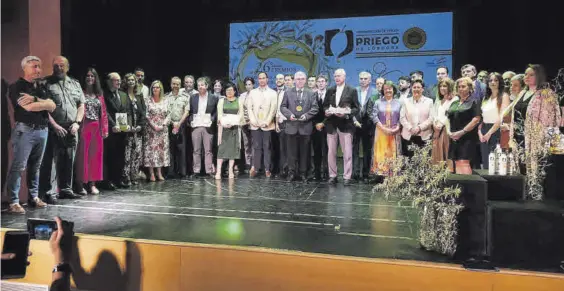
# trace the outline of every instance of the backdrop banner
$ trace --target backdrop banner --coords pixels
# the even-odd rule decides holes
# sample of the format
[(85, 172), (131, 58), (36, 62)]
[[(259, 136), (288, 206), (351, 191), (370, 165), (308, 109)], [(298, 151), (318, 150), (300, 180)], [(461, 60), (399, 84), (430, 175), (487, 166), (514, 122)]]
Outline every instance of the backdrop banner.
[(309, 75), (326, 74), (332, 83), (332, 72), (338, 68), (344, 68), (347, 73), (347, 83), (358, 86), (358, 73), (365, 71), (371, 72), (374, 84), (375, 78), (382, 77), (396, 82), (400, 76), (406, 75), (415, 70), (423, 70), (425, 84), (436, 84), (436, 67), (447, 66), (452, 72), (453, 14), (449, 13), (440, 13), (327, 19), (234, 23), (230, 24), (230, 79), (243, 89), (243, 79), (248, 76), (256, 77), (259, 71), (268, 72), (270, 86), (275, 87), (275, 74), (292, 74), (300, 70)]

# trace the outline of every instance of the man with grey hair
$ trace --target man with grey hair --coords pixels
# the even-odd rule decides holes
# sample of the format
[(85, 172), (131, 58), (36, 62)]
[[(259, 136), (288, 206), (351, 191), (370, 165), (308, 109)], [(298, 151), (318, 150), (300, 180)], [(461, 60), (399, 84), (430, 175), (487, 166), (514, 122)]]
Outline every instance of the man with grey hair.
[[(360, 127), (356, 128), (353, 139), (353, 178), (359, 180), (362, 178), (366, 184), (369, 180), (368, 177), (370, 171), (372, 154), (373, 142), (375, 128), (372, 119), (372, 111), (374, 104), (378, 97), (376, 88), (370, 86), (371, 80), (371, 73), (364, 71), (359, 74), (359, 82), (360, 86), (356, 88), (358, 95), (358, 99), (360, 107), (356, 119)], [(363, 158), (360, 157), (360, 147), (362, 143), (362, 148)]]
[(168, 173), (170, 177), (178, 176), (182, 178), (187, 175), (186, 166), (186, 145), (187, 127), (186, 120), (189, 114), (190, 106), (190, 98), (186, 92), (180, 93), (181, 79), (175, 76), (171, 80), (171, 87), (172, 91), (165, 95), (168, 102), (171, 125), (169, 127), (170, 148), (171, 162)]
[(80, 84), (76, 79), (71, 78), (67, 75), (70, 67), (67, 59), (62, 56), (58, 56), (53, 59), (53, 74), (47, 78), (47, 90), (57, 106), (53, 113), (50, 114), (50, 128), (49, 137), (43, 160), (40, 181), (40, 191), (45, 197), (47, 202), (55, 202), (57, 198), (62, 199), (73, 199), (80, 198), (80, 195), (86, 195), (86, 191), (81, 187), (83, 189), (77, 189), (76, 195), (73, 191), (73, 174), (75, 159), (79, 136), (78, 133), (83, 120), (85, 107), (85, 97)]
[(181, 94), (186, 93), (189, 95), (187, 96), (192, 96), (198, 93), (198, 90), (195, 89), (195, 77), (192, 75), (186, 75), (184, 78), (184, 87), (179, 90), (180, 95)]
[(48, 123), (49, 113), (55, 110), (56, 105), (49, 97), (47, 90), (38, 81), (41, 76), (41, 60), (34, 56), (26, 56), (21, 63), (24, 75), (9, 87), (9, 97), (13, 106), (15, 123), (13, 130), (12, 140), (13, 153), (7, 178), (6, 189), (11, 198), (11, 203), (8, 209), (8, 213), (21, 214), (26, 212), (19, 202), (19, 194), (22, 174), (27, 168), (27, 182), (29, 194), (28, 205), (41, 208), (47, 206), (38, 196), (39, 172), (48, 136)]
[[(337, 181), (337, 149), (339, 142), (343, 153), (344, 171), (343, 177), (344, 179), (344, 185), (350, 185), (352, 176), (353, 168), (352, 154), (353, 146), (353, 137), (355, 130), (353, 119), (358, 114), (359, 110), (358, 92), (355, 88), (345, 84), (346, 74), (344, 69), (337, 69), (334, 73), (335, 86), (328, 89), (323, 105), (326, 117), (325, 126), (327, 134), (329, 175), (330, 175), (329, 183), (334, 185)], [(347, 113), (334, 113), (328, 110), (331, 108), (348, 111)]]
[[(315, 117), (318, 111), (317, 94), (311, 90), (305, 87), (306, 79), (306, 73), (299, 71), (294, 74), (294, 83), (295, 87), (285, 91), (281, 105), (281, 112), (287, 118), (285, 132), (287, 135), (288, 153), (287, 157), (288, 161), (289, 172), (288, 181), (295, 181), (298, 174), (301, 178), (306, 183), (308, 179), (307, 174), (311, 143), (311, 136), (313, 129), (312, 119)], [(297, 170), (295, 165), (298, 165), (298, 155), (299, 157), (299, 166)]]
[(193, 153), (193, 171), (194, 175), (199, 175), (201, 171), (202, 147), (204, 151), (205, 169), (205, 174), (215, 178), (215, 170), (221, 171), (221, 169), (214, 169), (213, 152), (212, 154), (213, 142), (213, 123), (215, 123), (217, 118), (217, 105), (219, 99), (208, 91), (209, 85), (209, 79), (205, 77), (201, 77), (197, 79), (198, 93), (190, 97), (189, 110), (189, 121), (191, 125), (192, 131), (191, 135), (192, 139)]

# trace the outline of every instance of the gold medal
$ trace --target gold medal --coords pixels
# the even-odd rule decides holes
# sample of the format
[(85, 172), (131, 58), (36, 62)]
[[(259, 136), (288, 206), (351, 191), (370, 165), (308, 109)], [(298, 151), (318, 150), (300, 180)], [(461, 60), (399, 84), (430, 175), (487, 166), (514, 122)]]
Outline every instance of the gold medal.
[(296, 108), (297, 111), (300, 112), (303, 110), (302, 106), (298, 105)]
[(264, 120), (264, 113), (263, 112), (259, 112), (258, 117), (258, 118), (262, 120), (263, 118)]

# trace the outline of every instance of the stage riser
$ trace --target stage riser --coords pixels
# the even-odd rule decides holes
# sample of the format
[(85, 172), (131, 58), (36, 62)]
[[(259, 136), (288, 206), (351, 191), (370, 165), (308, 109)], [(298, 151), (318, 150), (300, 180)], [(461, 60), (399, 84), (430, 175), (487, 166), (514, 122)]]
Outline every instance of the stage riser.
[[(376, 259), (361, 259), (345, 257), (270, 250), (189, 244), (172, 244), (154, 241), (140, 241), (129, 242), (116, 238), (80, 236), (77, 243), (81, 269), (75, 276), (74, 283), (82, 290), (130, 290), (171, 291), (190, 290), (207, 291), (228, 290), (232, 291), (265, 290), (345, 290), (349, 291), (374, 290), (494, 291), (523, 291), (527, 290), (546, 291), (560, 290), (564, 283), (564, 276), (540, 273), (503, 271), (497, 273), (475, 272), (464, 270), (461, 266), (420, 262)], [(35, 241), (31, 243), (32, 255), (27, 277), (20, 282), (48, 284), (51, 278), (50, 270), (53, 262), (47, 241)]]
[(487, 170), (474, 170), (474, 174), (480, 175), (484, 179), (487, 181), (487, 199), (491, 201), (523, 201), (525, 198), (526, 183), (525, 176), (519, 174), (513, 175), (489, 175)]
[(530, 201), (525, 203), (509, 202), (490, 202), (489, 208), (489, 251), (494, 265), (519, 268), (530, 268), (552, 270), (558, 271), (560, 262), (564, 260), (564, 210), (547, 203)]

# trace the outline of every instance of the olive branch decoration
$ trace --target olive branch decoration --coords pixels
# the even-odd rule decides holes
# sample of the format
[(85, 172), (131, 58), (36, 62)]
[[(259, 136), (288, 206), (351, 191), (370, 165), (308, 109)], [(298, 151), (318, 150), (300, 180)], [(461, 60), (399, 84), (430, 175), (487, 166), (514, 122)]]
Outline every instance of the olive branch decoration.
[(421, 148), (414, 146), (409, 147), (414, 153), (412, 159), (404, 156), (399, 156), (394, 159), (389, 159), (384, 162), (384, 167), (389, 170), (382, 183), (374, 187), (374, 191), (383, 192), (387, 200), (411, 201), (413, 207), (418, 210), (420, 218), (419, 241), (423, 248), (451, 256), (455, 253), (457, 246), (456, 241), (458, 230), (457, 217), (463, 207), (458, 200), (461, 190), (458, 186), (448, 186), (446, 182), (450, 173), (445, 162), (433, 163), (431, 156), (431, 142)]

